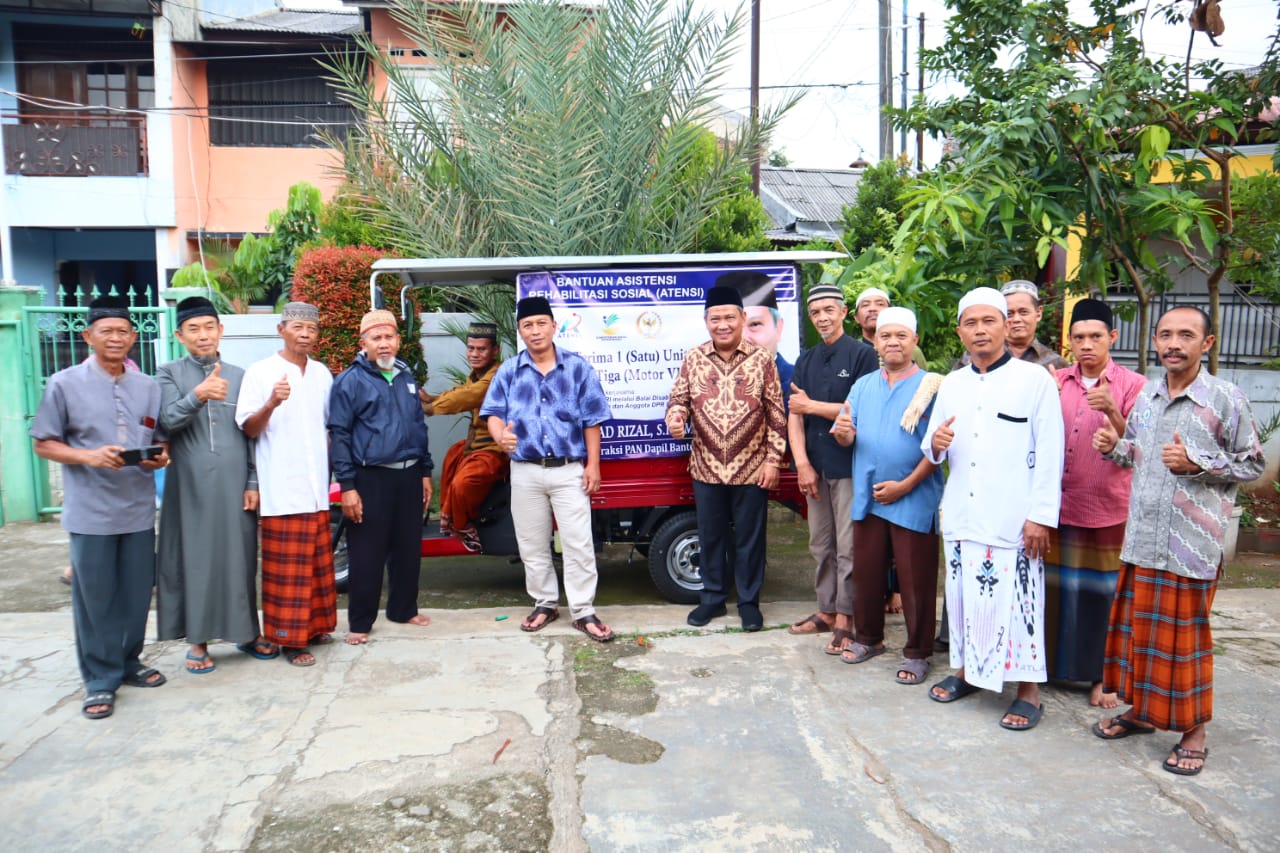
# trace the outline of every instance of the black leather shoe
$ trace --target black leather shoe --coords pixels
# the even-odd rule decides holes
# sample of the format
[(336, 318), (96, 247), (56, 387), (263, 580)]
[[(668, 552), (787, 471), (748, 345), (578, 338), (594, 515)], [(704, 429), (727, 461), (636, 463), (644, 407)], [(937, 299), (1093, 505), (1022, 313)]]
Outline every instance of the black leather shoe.
[(763, 618), (759, 607), (753, 604), (740, 604), (738, 608), (743, 631), (752, 632), (760, 631), (763, 626)]
[(692, 610), (687, 617), (687, 623), (692, 626), (697, 627), (702, 627), (708, 624), (714, 618), (727, 615), (727, 609), (723, 604), (714, 606), (712, 605), (701, 604)]

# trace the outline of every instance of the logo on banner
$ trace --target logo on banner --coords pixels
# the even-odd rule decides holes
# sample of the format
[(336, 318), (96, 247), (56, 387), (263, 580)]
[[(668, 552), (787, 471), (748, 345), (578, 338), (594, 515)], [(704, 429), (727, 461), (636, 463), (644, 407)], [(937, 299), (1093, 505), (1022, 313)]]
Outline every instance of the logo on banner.
[(615, 327), (619, 319), (619, 315), (615, 313), (606, 316), (602, 318), (603, 334), (607, 336), (615, 336), (618, 334)]
[(639, 334), (643, 337), (649, 339), (655, 338), (661, 333), (662, 327), (662, 321), (660, 316), (657, 312), (651, 311), (644, 311), (638, 317), (636, 321), (636, 327)]
[(560, 326), (558, 331), (561, 336), (570, 337), (581, 335), (580, 328), (582, 321), (581, 315), (576, 312), (571, 312)]

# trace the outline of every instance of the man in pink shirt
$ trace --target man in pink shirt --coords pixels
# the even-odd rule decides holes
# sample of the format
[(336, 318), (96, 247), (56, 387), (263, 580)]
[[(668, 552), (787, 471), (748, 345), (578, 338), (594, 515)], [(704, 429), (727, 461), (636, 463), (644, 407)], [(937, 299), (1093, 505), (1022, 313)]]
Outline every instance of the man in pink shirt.
[(1046, 655), (1050, 678), (1091, 683), (1090, 704), (1110, 708), (1118, 706), (1116, 694), (1103, 693), (1101, 681), (1107, 627), (1117, 581), (1129, 502), (1131, 471), (1109, 463), (1091, 444), (1094, 433), (1105, 424), (1120, 434), (1146, 378), (1113, 362), (1109, 352), (1117, 337), (1110, 307), (1100, 300), (1084, 299), (1074, 304), (1068, 336), (1076, 364), (1056, 371), (1065, 429), (1065, 454), (1059, 527), (1051, 532), (1050, 548), (1045, 562), (1046, 610)]

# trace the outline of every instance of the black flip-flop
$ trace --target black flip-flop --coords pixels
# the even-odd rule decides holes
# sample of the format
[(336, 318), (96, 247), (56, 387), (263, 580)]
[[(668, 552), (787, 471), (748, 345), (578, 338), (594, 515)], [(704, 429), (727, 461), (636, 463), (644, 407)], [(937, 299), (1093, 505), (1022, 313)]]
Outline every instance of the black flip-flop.
[[(541, 630), (559, 618), (559, 610), (543, 606), (536, 606), (520, 625), (521, 630), (527, 632), (536, 632)], [(534, 625), (529, 624), (540, 615), (546, 617), (540, 624)]]
[[(1000, 726), (1010, 731), (1027, 731), (1034, 728), (1043, 716), (1043, 704), (1036, 706), (1019, 699), (1015, 699), (1000, 720)], [(1028, 721), (1024, 724), (1006, 723), (1003, 716), (1015, 715), (1025, 717)]]
[[(271, 660), (277, 658), (280, 654), (279, 647), (269, 642), (260, 642), (256, 641), (252, 643), (235, 645), (238, 650), (259, 660)], [(259, 646), (267, 646), (273, 650), (268, 653), (258, 651)]]
[[(308, 649), (304, 647), (302, 648), (282, 648), (282, 653), (286, 661), (291, 665), (299, 667), (309, 667), (315, 665), (317, 661), (314, 655), (310, 653)], [(311, 654), (311, 661), (301, 661), (297, 659), (304, 654)]]
[[(1172, 765), (1166, 758), (1161, 764), (1162, 768), (1168, 772), (1183, 776), (1195, 776), (1202, 772), (1207, 763), (1207, 757), (1210, 751), (1207, 747), (1203, 750), (1194, 750), (1183, 748), (1180, 741), (1172, 749), (1171, 758), (1177, 757)], [(1201, 763), (1199, 767), (1191, 769), (1180, 768), (1176, 762), (1183, 759), (1199, 760)]]
[[(572, 622), (572, 627), (584, 634), (592, 640), (597, 642), (604, 643), (612, 641), (615, 636), (614, 632), (606, 626), (593, 614), (577, 619)], [(587, 625), (595, 625), (603, 629), (606, 633), (599, 635), (594, 634), (588, 629)]]
[[(144, 668), (125, 676), (122, 680), (123, 684), (134, 687), (147, 688), (151, 688), (158, 687), (166, 683), (167, 679), (164, 675), (154, 668)], [(154, 675), (159, 676), (155, 681), (147, 681)]]
[[(1115, 717), (1105, 723), (1096, 721), (1092, 726), (1092, 732), (1099, 738), (1106, 740), (1122, 739), (1132, 735), (1151, 734), (1155, 732), (1155, 728), (1141, 725), (1129, 719), (1122, 717)], [(1122, 730), (1113, 734), (1108, 734), (1106, 730), (1118, 726)]]
[[(974, 686), (954, 675), (950, 675), (931, 687), (929, 693), (929, 698), (940, 703), (950, 703), (981, 690)], [(940, 697), (932, 691), (936, 688), (942, 688), (948, 694), (944, 697)]]
[[(82, 715), (89, 719), (101, 719), (111, 716), (114, 710), (115, 693), (110, 691), (99, 691), (87, 694), (82, 706)], [(91, 712), (87, 709), (96, 706), (106, 706), (106, 710)]]
[[(810, 636), (818, 634), (827, 633), (832, 631), (832, 626), (823, 619), (816, 613), (815, 613), (793, 624), (788, 627), (788, 633), (795, 635), (806, 635)], [(809, 631), (797, 630), (808, 624), (813, 624), (817, 630), (811, 632)]]

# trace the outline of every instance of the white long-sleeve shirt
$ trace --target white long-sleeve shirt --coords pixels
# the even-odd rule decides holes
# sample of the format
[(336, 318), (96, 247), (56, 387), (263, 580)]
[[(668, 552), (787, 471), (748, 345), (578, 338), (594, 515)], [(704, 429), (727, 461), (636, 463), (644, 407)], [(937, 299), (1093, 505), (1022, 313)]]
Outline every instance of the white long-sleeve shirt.
[[(926, 457), (937, 464), (949, 461), (949, 472), (940, 509), (942, 537), (1008, 548), (1020, 546), (1024, 523), (1029, 520), (1055, 529), (1058, 524), (1064, 449), (1064, 431), (1057, 388), (1050, 374), (1041, 366), (1007, 357), (982, 374), (969, 365), (950, 373), (941, 384), (921, 447)], [(945, 453), (935, 457), (932, 451), (933, 433), (953, 416), (954, 439)]]

